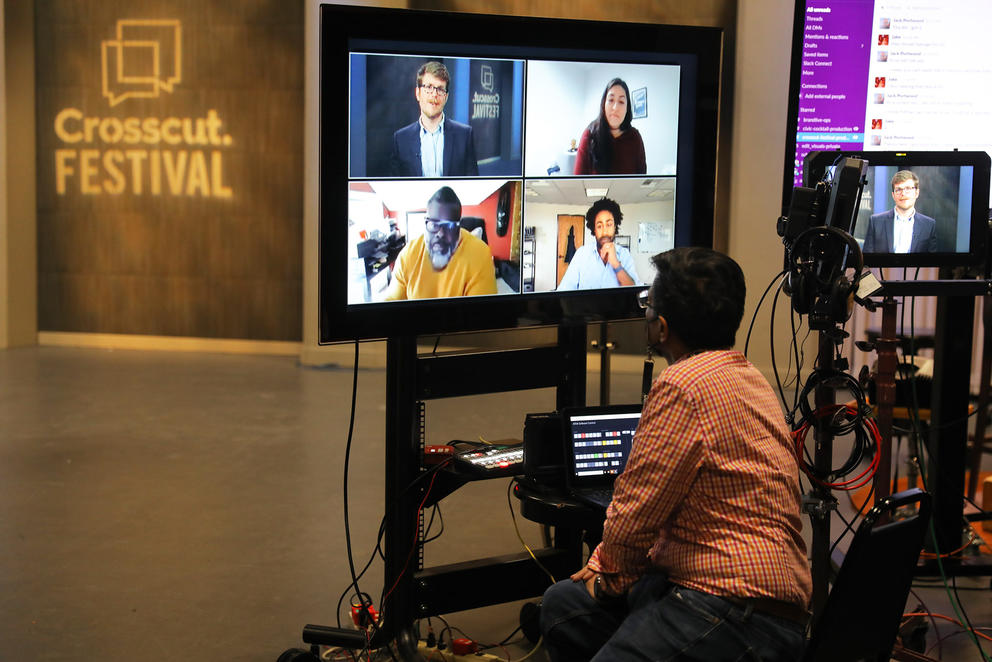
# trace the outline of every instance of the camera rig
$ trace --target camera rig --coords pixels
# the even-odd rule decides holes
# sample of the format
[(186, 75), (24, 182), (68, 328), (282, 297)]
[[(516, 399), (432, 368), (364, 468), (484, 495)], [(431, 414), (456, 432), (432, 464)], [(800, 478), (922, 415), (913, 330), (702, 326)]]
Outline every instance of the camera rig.
[(788, 214), (778, 219), (777, 232), (783, 239), (787, 277), (784, 289), (791, 298), (793, 309), (798, 313), (808, 315), (809, 329), (832, 333), (843, 333), (836, 326), (850, 318), (852, 298), (864, 305), (872, 305), (856, 296), (863, 271), (863, 258), (860, 247), (851, 232), (866, 180), (868, 161), (841, 156), (814, 187), (795, 187)]

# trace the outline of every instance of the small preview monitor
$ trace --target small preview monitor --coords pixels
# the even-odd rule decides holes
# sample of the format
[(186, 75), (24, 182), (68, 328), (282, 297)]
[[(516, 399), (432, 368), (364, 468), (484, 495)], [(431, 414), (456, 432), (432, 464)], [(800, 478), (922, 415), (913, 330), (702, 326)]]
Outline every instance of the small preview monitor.
[(804, 181), (809, 187), (830, 174), (839, 157), (864, 158), (868, 163), (864, 186), (851, 233), (862, 249), (865, 265), (871, 267), (924, 267), (985, 265), (987, 259), (990, 159), (986, 152), (885, 152), (877, 151), (849, 152), (809, 152), (804, 161)]

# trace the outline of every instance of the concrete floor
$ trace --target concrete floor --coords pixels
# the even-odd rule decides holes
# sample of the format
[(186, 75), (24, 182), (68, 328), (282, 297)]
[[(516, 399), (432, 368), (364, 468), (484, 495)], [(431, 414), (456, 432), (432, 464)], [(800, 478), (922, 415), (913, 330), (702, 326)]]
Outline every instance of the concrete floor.
[[(235, 660), (272, 662), (287, 648), (300, 647), (303, 624), (336, 624), (336, 602), (349, 583), (342, 510), (343, 461), (351, 396), (351, 366), (306, 369), (293, 358), (55, 348), (24, 348), (0, 351), (0, 615), (0, 660)], [(373, 551), (383, 505), (384, 370), (362, 369), (359, 374), (356, 423), (350, 474), (351, 532), (356, 563), (363, 565)], [(521, 551), (506, 504), (507, 478), (469, 484), (443, 502), (444, 535), (424, 551), (427, 566)], [(427, 405), (428, 444), (460, 439), (520, 437), (525, 413), (554, 409), (554, 391), (545, 390), (441, 400)], [(508, 637), (518, 625), (519, 602), (447, 615), (446, 620), (472, 638), (494, 643)], [(956, 580), (969, 616), (976, 625), (992, 626), (988, 577)], [(943, 660), (981, 660), (975, 645), (959, 634), (944, 643)], [(640, 375), (614, 374), (612, 401), (637, 401)], [(945, 590), (921, 585), (916, 591), (932, 610), (950, 614)], [(373, 597), (382, 592), (382, 567), (374, 565), (360, 586)], [(539, 528), (517, 516), (522, 537), (530, 546), (541, 546)], [(530, 647), (515, 634), (507, 654), (518, 660)], [(589, 374), (588, 402), (598, 401), (598, 375)]]

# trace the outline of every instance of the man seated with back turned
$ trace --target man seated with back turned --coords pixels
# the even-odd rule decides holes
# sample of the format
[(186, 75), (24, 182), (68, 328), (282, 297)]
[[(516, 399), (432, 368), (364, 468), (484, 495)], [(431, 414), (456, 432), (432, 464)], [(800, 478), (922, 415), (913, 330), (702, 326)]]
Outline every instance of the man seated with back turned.
[(493, 260), (489, 246), (459, 225), (462, 208), (459, 198), (450, 187), (445, 186), (436, 191), (427, 203), (424, 234), (406, 245), (397, 258), (386, 300), (416, 299), (496, 294), (497, 290)]
[(584, 569), (546, 589), (541, 609), (541, 629), (552, 661), (695, 660), (706, 662), (759, 659), (765, 662), (796, 662), (803, 652), (811, 580), (801, 531), (798, 471), (783, 413), (767, 380), (741, 353), (732, 349), (745, 305), (745, 284), (742, 270), (731, 258), (710, 249), (684, 246), (654, 256), (657, 273), (646, 300), (647, 344), (670, 363), (651, 386), (627, 465), (615, 484), (613, 499), (607, 510), (602, 539)]

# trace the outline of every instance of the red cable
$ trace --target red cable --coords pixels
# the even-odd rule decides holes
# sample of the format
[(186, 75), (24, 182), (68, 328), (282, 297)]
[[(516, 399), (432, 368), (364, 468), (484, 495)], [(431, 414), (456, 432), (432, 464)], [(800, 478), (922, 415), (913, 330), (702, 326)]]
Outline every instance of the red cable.
[[(879, 448), (881, 440), (877, 425), (872, 418), (863, 417), (860, 421), (862, 425), (875, 441), (875, 452), (868, 467), (857, 476), (849, 480), (841, 482), (827, 482), (816, 476), (813, 469), (803, 458), (803, 454), (805, 447), (805, 440), (809, 430), (812, 426), (808, 421), (792, 432), (797, 462), (801, 470), (813, 481), (824, 488), (852, 491), (865, 486), (872, 480), (879, 467)], [(849, 414), (856, 415), (859, 410), (849, 405), (831, 405), (814, 411), (815, 418), (821, 419), (843, 409)]]
[[(406, 572), (414, 552), (416, 551), (420, 533), (418, 529), (415, 533), (413, 544), (404, 565), (403, 569), (397, 577), (393, 585), (383, 598), (381, 607), (384, 608), (388, 598), (397, 586), (400, 580)], [(450, 458), (443, 463), (437, 466), (432, 475), (431, 480), (423, 498), (417, 510), (417, 520), (418, 522), (425, 503), (429, 496), (440, 468), (451, 462)]]

